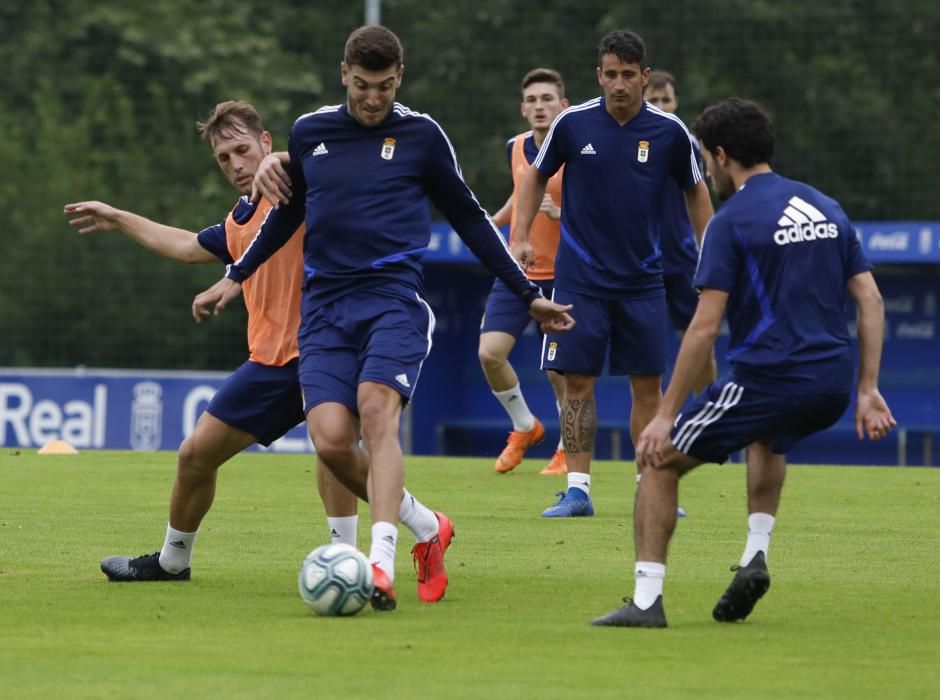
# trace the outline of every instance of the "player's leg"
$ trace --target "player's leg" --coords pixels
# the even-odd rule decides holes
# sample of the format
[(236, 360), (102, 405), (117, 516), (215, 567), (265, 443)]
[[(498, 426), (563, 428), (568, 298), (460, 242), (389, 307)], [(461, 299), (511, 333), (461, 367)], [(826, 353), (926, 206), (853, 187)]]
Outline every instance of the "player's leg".
[(731, 622), (745, 619), (751, 612), (757, 602), (769, 588), (771, 580), (767, 565), (769, 545), (786, 473), (785, 455), (774, 453), (768, 440), (753, 443), (747, 447), (748, 530), (746, 544), (738, 565), (732, 568), (736, 575), (713, 609), (714, 620), (722, 622)]
[[(694, 314), (698, 299), (698, 293), (692, 283), (694, 268), (686, 274), (674, 274), (664, 276), (664, 281), (669, 315), (673, 326), (679, 333), (681, 339), (689, 325)], [(709, 361), (695, 378), (693, 384), (693, 392), (697, 395), (702, 393), (708, 385), (717, 378), (717, 365), (714, 347), (711, 348), (709, 356)]]
[(660, 407), (662, 400), (662, 375), (652, 375), (630, 374), (629, 379), (632, 402), (630, 420), (630, 433), (633, 444), (637, 444), (642, 431), (656, 414)]
[(292, 383), (296, 394), (296, 369), (284, 371), (249, 361), (241, 366), (226, 379), (198, 421), (193, 432), (183, 441), (178, 452), (177, 471), (171, 495), (168, 521), (164, 542), (160, 552), (135, 558), (119, 556), (109, 557), (101, 562), (102, 571), (113, 581), (188, 580), (193, 549), (200, 523), (214, 502), (218, 468), (236, 454), (266, 435), (266, 413), (275, 405), (285, 383)]
[(486, 379), (494, 395), (511, 419), (513, 428), (508, 437), (506, 446), (493, 466), (498, 473), (510, 472), (521, 462), (527, 449), (544, 438), (544, 428), (530, 410), (523, 395), (517, 374), (509, 362), (508, 357), (518, 338), (531, 321), (527, 307), (498, 279), (494, 284), (487, 301), (481, 327), (478, 355)]
[(638, 486), (634, 509), (635, 566), (634, 595), (627, 605), (592, 621), (593, 625), (633, 627), (667, 627), (662, 599), (668, 544), (675, 529), (679, 479), (687, 472), (699, 465), (701, 461), (681, 453), (670, 443), (666, 448), (662, 464), (657, 468), (646, 468)]
[(785, 454), (799, 439), (828, 428), (840, 418), (850, 401), (850, 395), (838, 393), (802, 396), (781, 396), (764, 392), (752, 392), (762, 399), (755, 413), (768, 413), (776, 419), (774, 424), (758, 433), (770, 437), (753, 442), (747, 449), (748, 532), (744, 550), (737, 566), (731, 568), (736, 572), (732, 581), (715, 606), (713, 616), (717, 621), (731, 622), (745, 619), (769, 588), (771, 579), (767, 563), (769, 546), (786, 474)]
[(403, 488), (404, 469), (399, 434), (399, 425), (402, 406), (410, 400), (419, 378), (422, 365), (430, 350), (435, 317), (427, 303), (416, 294), (414, 299), (390, 298), (378, 301), (372, 296), (364, 294), (349, 302), (362, 324), (365, 347), (361, 355), (357, 399), (363, 435), (370, 453), (369, 490), (373, 519), (372, 559), (389, 585), (372, 598), (373, 608), (393, 609), (395, 605), (394, 591), (391, 586), (394, 575), (394, 552), (397, 541), (395, 525), (400, 519), (415, 535), (417, 542), (412, 552), (418, 576), (418, 598), (423, 602), (436, 602), (443, 597), (448, 583), (443, 557), (454, 535), (453, 523), (443, 513), (430, 511)]
[[(558, 443), (555, 451), (549, 463), (540, 473), (542, 475), (558, 475), (567, 473), (567, 466), (562, 434), (560, 430)], [(552, 387), (556, 402), (556, 407), (559, 417), (559, 424), (561, 424), (561, 414), (565, 393), (565, 383), (564, 376), (552, 370), (547, 370), (546, 375)]]
[(602, 373), (607, 347), (610, 339), (611, 323), (609, 304), (607, 300), (555, 288), (552, 299), (562, 304), (572, 304), (576, 325), (568, 333), (547, 335), (543, 343), (542, 369), (562, 373), (564, 378), (564, 397), (561, 413), (561, 431), (566, 455), (568, 488), (556, 505), (543, 512), (543, 517), (593, 516), (593, 506), (590, 499), (590, 463), (592, 459), (597, 426), (596, 404), (594, 394), (595, 378)]
[(594, 512), (590, 497), (591, 483), (590, 468), (597, 428), (597, 417), (594, 390), (596, 377), (567, 371), (564, 375), (565, 383), (565, 393), (561, 415), (561, 428), (567, 464), (567, 489), (556, 504), (542, 512), (543, 517), (565, 517), (592, 516)]

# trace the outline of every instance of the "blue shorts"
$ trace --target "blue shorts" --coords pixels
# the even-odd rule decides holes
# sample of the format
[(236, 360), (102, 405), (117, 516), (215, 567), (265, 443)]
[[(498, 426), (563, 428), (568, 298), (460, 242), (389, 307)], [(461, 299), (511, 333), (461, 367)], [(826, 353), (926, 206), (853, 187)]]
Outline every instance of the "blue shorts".
[(557, 303), (574, 305), (571, 314), (576, 322), (572, 330), (562, 334), (548, 334), (543, 341), (542, 369), (574, 373), (597, 377), (603, 373), (605, 355), (609, 347), (609, 375), (661, 375), (665, 369), (666, 343), (666, 304), (664, 296), (632, 300), (614, 300), (590, 296), (555, 288), (552, 299)]
[(268, 446), (304, 420), (303, 400), (298, 381), (298, 361), (295, 359), (285, 365), (278, 367), (265, 365), (249, 360), (244, 363), (224, 381), (205, 410), (227, 425), (250, 434), (262, 445)]
[[(528, 305), (514, 294), (502, 281), (497, 278), (492, 287), (487, 299), (480, 329), (481, 334), (489, 332), (501, 332), (506, 333), (518, 339), (533, 320), (529, 313)], [(541, 289), (545, 298), (551, 298), (553, 284), (553, 280), (533, 280)]]
[(687, 402), (677, 419), (671, 435), (673, 444), (682, 453), (708, 463), (723, 463), (732, 454), (755, 442), (770, 441), (772, 452), (785, 455), (795, 443), (803, 438), (826, 429), (838, 421), (850, 403), (850, 393), (788, 394), (772, 393), (762, 389), (746, 388), (729, 376), (712, 383), (703, 393)]
[(692, 283), (692, 276), (683, 274), (676, 274), (672, 275), (664, 275), (664, 282), (669, 315), (673, 326), (676, 330), (684, 332), (688, 327), (696, 309), (698, 301), (698, 292)]
[(368, 381), (386, 385), (397, 391), (406, 403), (410, 399), (417, 384), (422, 365), (430, 350), (435, 318), (429, 306), (415, 291), (413, 299), (377, 294), (373, 291), (357, 291), (319, 307), (308, 308), (307, 298), (303, 300), (302, 320), (299, 335), (300, 365), (299, 374), (306, 411), (321, 403), (336, 402), (347, 407), (354, 415), (358, 415), (357, 394), (359, 384)]

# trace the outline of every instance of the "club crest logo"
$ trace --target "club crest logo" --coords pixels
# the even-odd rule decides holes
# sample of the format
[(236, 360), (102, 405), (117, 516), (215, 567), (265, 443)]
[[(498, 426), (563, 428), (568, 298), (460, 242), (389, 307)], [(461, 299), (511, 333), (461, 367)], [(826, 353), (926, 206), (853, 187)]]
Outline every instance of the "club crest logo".
[(395, 150), (396, 142), (395, 138), (386, 138), (384, 141), (381, 152), (381, 158), (386, 160), (390, 160), (393, 158)]
[(557, 342), (553, 341), (554, 342), (549, 343), (547, 351), (547, 360), (552, 361), (555, 359), (557, 351)]
[(649, 142), (645, 140), (641, 140), (638, 145), (637, 156), (638, 162), (643, 163), (647, 162), (649, 154)]

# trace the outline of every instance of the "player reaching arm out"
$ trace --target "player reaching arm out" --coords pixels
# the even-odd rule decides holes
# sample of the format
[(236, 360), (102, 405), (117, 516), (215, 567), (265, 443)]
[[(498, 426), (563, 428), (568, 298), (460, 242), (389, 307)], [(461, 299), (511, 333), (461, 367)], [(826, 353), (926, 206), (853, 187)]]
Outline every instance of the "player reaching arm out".
[(64, 213), (71, 217), (68, 224), (79, 229), (77, 233), (84, 234), (104, 231), (119, 230), (145, 248), (165, 257), (186, 263), (208, 263), (217, 262), (217, 258), (200, 245), (194, 233), (181, 229), (158, 223), (129, 211), (121, 210), (99, 201), (86, 201), (64, 205)]

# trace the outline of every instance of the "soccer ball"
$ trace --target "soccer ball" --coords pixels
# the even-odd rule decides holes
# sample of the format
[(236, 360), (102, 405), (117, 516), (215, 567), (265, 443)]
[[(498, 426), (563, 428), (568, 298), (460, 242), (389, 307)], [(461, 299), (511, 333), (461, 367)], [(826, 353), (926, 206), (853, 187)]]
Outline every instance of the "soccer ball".
[(355, 548), (346, 544), (327, 544), (319, 547), (308, 554), (304, 560), (299, 573), (298, 585), (301, 598), (317, 615), (330, 616), (347, 616), (359, 612), (371, 598), (374, 586), (372, 567), (365, 555)]

